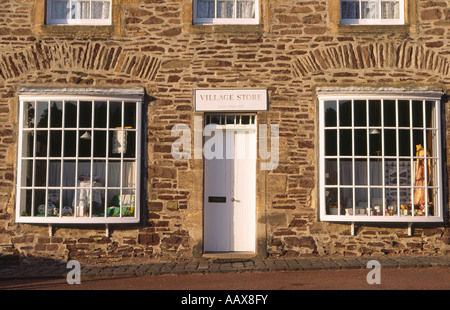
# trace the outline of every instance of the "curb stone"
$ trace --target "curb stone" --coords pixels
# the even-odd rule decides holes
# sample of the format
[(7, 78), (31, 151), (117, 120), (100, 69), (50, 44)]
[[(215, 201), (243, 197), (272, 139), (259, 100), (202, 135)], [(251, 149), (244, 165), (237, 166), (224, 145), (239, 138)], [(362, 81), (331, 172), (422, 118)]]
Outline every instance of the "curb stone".
[[(450, 267), (450, 256), (420, 256), (398, 257), (374, 257), (304, 258), (274, 259), (259, 259), (261, 258), (227, 260), (180, 262), (162, 262), (139, 264), (116, 265), (112, 266), (94, 265), (82, 266), (81, 271), (82, 277), (93, 278), (99, 277), (136, 276), (153, 275), (176, 274), (180, 275), (187, 274), (223, 273), (242, 272), (296, 271), (323, 270), (364, 269), (370, 260), (378, 260), (382, 268), (415, 268)], [(35, 278), (65, 278), (69, 270), (64, 263), (58, 263), (54, 265), (26, 265), (0, 266), (0, 280)]]

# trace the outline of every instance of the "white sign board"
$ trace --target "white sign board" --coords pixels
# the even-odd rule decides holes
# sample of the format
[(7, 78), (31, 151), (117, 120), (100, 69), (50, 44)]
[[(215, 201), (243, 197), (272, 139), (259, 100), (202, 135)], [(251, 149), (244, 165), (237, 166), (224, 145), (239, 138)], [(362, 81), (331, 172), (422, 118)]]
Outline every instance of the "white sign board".
[(220, 111), (222, 112), (245, 111), (262, 111), (267, 110), (268, 106), (267, 89), (194, 89), (195, 110), (202, 112)]

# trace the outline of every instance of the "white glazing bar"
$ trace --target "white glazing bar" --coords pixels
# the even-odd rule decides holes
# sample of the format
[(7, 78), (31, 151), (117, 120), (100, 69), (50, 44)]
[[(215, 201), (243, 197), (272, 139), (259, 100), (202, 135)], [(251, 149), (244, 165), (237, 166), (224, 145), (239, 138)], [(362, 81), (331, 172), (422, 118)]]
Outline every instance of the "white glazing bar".
[(106, 148), (105, 153), (106, 157), (105, 166), (105, 195), (104, 216), (108, 218), (107, 210), (108, 212), (108, 189), (110, 185), (109, 184), (109, 163), (110, 165), (109, 156), (109, 145), (110, 135), (111, 133), (109, 127), (110, 120), (109, 119), (110, 103), (109, 99), (107, 102), (106, 115)]
[(412, 100), (408, 100), (409, 104), (409, 112), (410, 132), (410, 146), (411, 152), (410, 156), (411, 164), (411, 190), (412, 188), (411, 197), (411, 216), (415, 217), (414, 216), (414, 189), (415, 181), (414, 161), (415, 148), (414, 145), (413, 127), (412, 118), (413, 120), (412, 113)]
[(92, 100), (90, 101), (91, 105), (91, 121), (90, 126), (91, 128), (90, 132), (91, 136), (90, 145), (91, 150), (90, 151), (90, 200), (89, 215), (90, 219), (92, 217), (93, 201), (94, 194), (93, 190), (94, 178), (94, 133), (93, 129), (94, 127), (94, 112), (95, 108), (94, 101)]
[(401, 210), (400, 197), (401, 192), (400, 189), (400, 149), (399, 144), (400, 140), (399, 133), (400, 133), (399, 128), (399, 120), (398, 115), (399, 117), (398, 108), (398, 99), (396, 99), (395, 101), (394, 99), (395, 111), (395, 118), (396, 138), (396, 148), (397, 168), (397, 191), (396, 189), (397, 195), (397, 199), (396, 210), (393, 211), (397, 213), (396, 216), (399, 217), (400, 215), (400, 208)]
[(123, 189), (124, 183), (123, 185), (124, 164), (124, 153), (125, 147), (124, 149), (125, 143), (124, 145), (125, 139), (124, 121), (125, 115), (125, 105), (123, 100), (122, 99), (121, 106), (121, 138), (120, 161), (120, 182), (119, 180), (120, 188), (120, 200), (119, 217), (122, 218), (123, 212)]
[(351, 116), (350, 114), (351, 119), (351, 123), (352, 129), (351, 128), (352, 138), (352, 142), (351, 140), (352, 146), (352, 196), (352, 215), (353, 217), (356, 213), (355, 209), (356, 199), (355, 191), (356, 191), (355, 187), (356, 183), (356, 179), (355, 166), (356, 166), (355, 161), (356, 161), (355, 156), (355, 148), (354, 143), (355, 139), (354, 112), (354, 101), (352, 98), (351, 103)]
[(386, 198), (385, 193), (386, 189), (385, 168), (386, 163), (385, 162), (385, 139), (384, 118), (384, 104), (385, 100), (383, 98), (381, 101), (380, 99), (381, 117), (381, 125), (380, 129), (381, 139), (381, 159), (382, 165), (381, 169), (382, 175), (382, 183), (381, 181), (382, 187), (382, 213), (383, 217), (385, 216), (386, 204)]
[(337, 182), (336, 180), (337, 188), (337, 206), (338, 216), (342, 215), (341, 214), (341, 196), (340, 198), (341, 190), (340, 169), (341, 156), (340, 155), (340, 109), (339, 100), (335, 100), (336, 106), (336, 135), (337, 146), (336, 150), (337, 172)]
[(423, 183), (425, 195), (425, 200), (424, 204), (425, 216), (428, 217), (428, 178), (429, 174), (428, 167), (428, 154), (427, 148), (428, 140), (426, 128), (426, 104), (425, 100), (422, 100), (422, 104), (423, 134), (423, 138), (424, 144), (423, 142), (424, 157), (423, 161), (424, 165), (424, 178)]
[(79, 122), (80, 104), (78, 100), (77, 102), (76, 111), (76, 124), (77, 130), (74, 132), (76, 132), (75, 151), (75, 177), (74, 175), (75, 183), (75, 195), (73, 207), (74, 209), (74, 215), (75, 217), (79, 217), (78, 196), (78, 180), (79, 156), (78, 158), (79, 150), (79, 132), (80, 134), (79, 127)]

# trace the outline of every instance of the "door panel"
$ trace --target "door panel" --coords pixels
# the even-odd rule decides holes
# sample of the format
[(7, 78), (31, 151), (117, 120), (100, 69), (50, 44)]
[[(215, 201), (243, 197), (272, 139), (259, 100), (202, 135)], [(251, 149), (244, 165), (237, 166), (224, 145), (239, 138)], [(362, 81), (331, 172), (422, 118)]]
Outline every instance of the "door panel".
[(223, 129), (223, 159), (205, 159), (204, 218), (204, 252), (255, 251), (255, 243), (256, 167), (256, 131), (255, 126), (247, 126), (249, 128), (228, 130)]

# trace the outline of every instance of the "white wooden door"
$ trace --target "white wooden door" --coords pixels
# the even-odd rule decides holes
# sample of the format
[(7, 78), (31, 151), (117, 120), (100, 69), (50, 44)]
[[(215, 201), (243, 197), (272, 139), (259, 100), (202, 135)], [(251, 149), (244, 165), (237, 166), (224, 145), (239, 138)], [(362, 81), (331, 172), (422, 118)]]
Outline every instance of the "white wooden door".
[(256, 202), (256, 127), (251, 125), (247, 126), (233, 126), (225, 125), (222, 130), (223, 134), (222, 145), (223, 158), (205, 159), (204, 214), (204, 252), (227, 252), (240, 251), (255, 252)]

